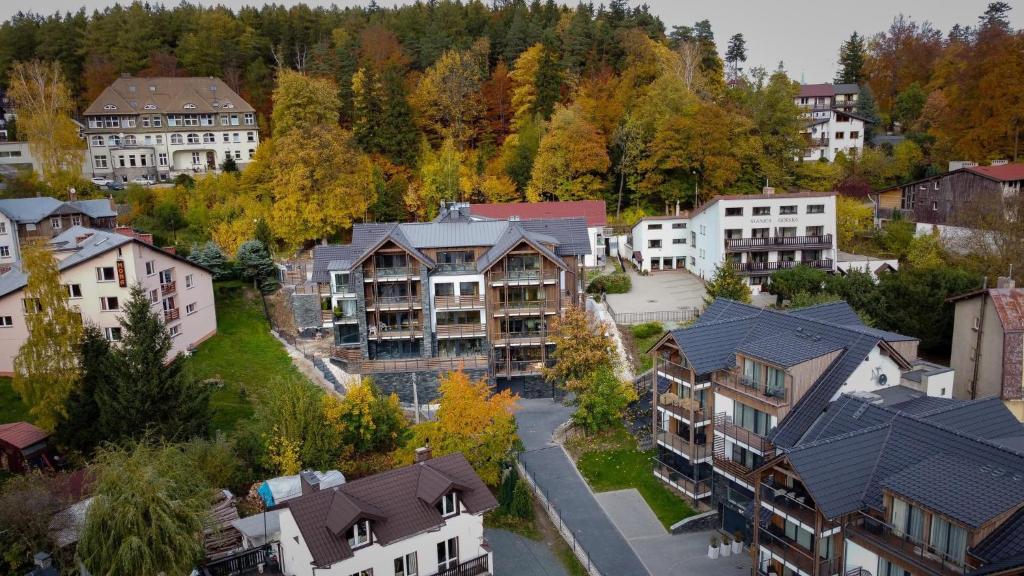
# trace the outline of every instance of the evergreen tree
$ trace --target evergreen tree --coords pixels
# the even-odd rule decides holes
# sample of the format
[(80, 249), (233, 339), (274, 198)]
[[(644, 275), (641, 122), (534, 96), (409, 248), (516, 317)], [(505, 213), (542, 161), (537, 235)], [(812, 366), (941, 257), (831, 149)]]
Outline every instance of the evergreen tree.
[(867, 120), (864, 125), (865, 142), (870, 144), (871, 139), (876, 130), (879, 129), (878, 125), (880, 121), (877, 105), (874, 95), (870, 87), (866, 84), (861, 84), (857, 102), (857, 112)]
[(64, 410), (64, 402), (73, 389), (78, 378), (77, 349), (82, 330), (81, 316), (67, 305), (68, 289), (61, 284), (57, 262), (52, 253), (42, 243), (29, 243), (22, 248), (22, 266), (28, 276), (23, 299), (28, 337), (21, 346), (14, 360), (14, 376), (12, 387), (29, 407), (37, 425), (48, 430), (53, 429)]
[(725, 298), (749, 304), (751, 297), (750, 290), (744, 279), (738, 272), (732, 262), (727, 260), (721, 265), (716, 267), (715, 273), (711, 280), (706, 283), (706, 294), (704, 298), (705, 305), (710, 305), (718, 298)]
[(738, 78), (741, 71), (740, 64), (747, 61), (747, 55), (744, 37), (742, 33), (737, 33), (730, 38), (725, 58), (725, 62), (729, 64), (731, 80)]
[(254, 234), (255, 240), (260, 241), (272, 256), (274, 243), (273, 234), (265, 218), (260, 218), (256, 223)]
[(162, 318), (153, 312), (151, 303), (141, 285), (137, 284), (131, 288), (129, 301), (124, 305), (121, 319), (122, 341), (111, 351), (112, 372), (108, 384), (98, 396), (101, 423), (111, 440), (140, 438), (147, 434), (168, 440), (182, 440), (206, 434), (209, 418), (209, 392), (188, 372), (184, 357), (179, 354), (171, 357), (172, 338)]
[(102, 396), (113, 375), (110, 344), (97, 326), (90, 324), (84, 327), (81, 343), (78, 348), (78, 360), (81, 376), (65, 403), (65, 412), (58, 420), (55, 434), (58, 445), (87, 456), (103, 442), (109, 439), (101, 424), (101, 410), (97, 399)]
[(236, 258), (239, 273), (244, 279), (252, 281), (254, 288), (267, 292), (271, 292), (277, 288), (276, 269), (264, 244), (258, 240), (250, 240), (243, 243), (239, 248)]
[(188, 258), (192, 262), (208, 269), (212, 272), (214, 280), (222, 280), (230, 278), (233, 272), (224, 253), (214, 241), (209, 241), (201, 246), (193, 248)]
[(419, 136), (413, 120), (413, 113), (409, 103), (405, 80), (400, 70), (394, 67), (384, 69), (380, 77), (380, 115), (379, 133), (380, 145), (378, 151), (388, 157), (394, 163), (407, 166), (415, 165)]
[(221, 164), (221, 171), (228, 173), (237, 173), (239, 170), (238, 165), (232, 156), (228, 156)]
[(864, 66), (867, 54), (865, 39), (855, 31), (851, 34), (850, 38), (842, 43), (839, 53), (839, 67), (835, 79), (835, 83), (860, 84), (864, 79)]

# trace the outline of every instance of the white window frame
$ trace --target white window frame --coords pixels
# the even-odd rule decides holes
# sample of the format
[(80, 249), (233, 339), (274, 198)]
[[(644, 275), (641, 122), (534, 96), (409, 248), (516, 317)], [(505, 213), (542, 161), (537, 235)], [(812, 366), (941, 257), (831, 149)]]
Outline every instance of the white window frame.
[[(112, 282), (116, 281), (116, 271), (115, 267), (111, 266), (105, 266), (101, 267), (96, 267), (96, 274), (97, 282)], [(111, 272), (110, 279), (106, 278), (105, 270), (110, 270)]]
[(395, 576), (418, 576), (418, 555), (416, 551), (398, 557), (394, 559)]
[(0, 328), (9, 328), (13, 327), (13, 316), (0, 316)]
[(459, 510), (459, 506), (457, 494), (456, 492), (452, 491), (442, 497), (441, 503), (441, 509), (442, 517), (447, 518), (458, 514)]
[(122, 327), (103, 327), (104, 337), (107, 341), (112, 342), (118, 342), (122, 340)]
[(168, 327), (168, 332), (170, 337), (173, 338), (179, 336), (181, 333), (180, 324), (173, 324)]
[(147, 276), (151, 276), (156, 274), (156, 265), (155, 260), (150, 260), (145, 262), (145, 271)]
[(83, 298), (80, 284), (66, 284), (69, 299), (79, 299)]
[(55, 216), (50, 218), (50, 224), (52, 229), (62, 229), (62, 220), (59, 216)]
[(80, 214), (75, 214), (71, 216), (71, 222), (72, 226), (80, 226), (82, 223), (82, 219)]
[[(101, 310), (106, 312), (111, 311), (118, 311), (120, 310), (119, 306), (120, 302), (117, 296), (102, 296), (100, 298)], [(115, 307), (110, 307), (111, 303), (113, 303)]]
[(186, 305), (185, 312), (186, 310), (186, 316), (189, 316), (195, 313), (196, 313), (196, 303), (194, 302)]
[(11, 255), (10, 247), (9, 246), (3, 245), (4, 246), (0, 246), (0, 258), (9, 258)]
[(437, 544), (438, 562), (438, 566), (437, 571), (440, 572), (458, 566), (459, 562), (458, 557), (458, 538), (454, 537), (442, 541)]
[(159, 166), (167, 166), (168, 164), (168, 156), (166, 153), (160, 152), (162, 153), (158, 153), (158, 162)]
[(185, 286), (188, 290), (188, 288), (192, 288), (194, 285), (194, 279), (193, 274), (186, 274), (185, 277)]
[(149, 291), (149, 300), (151, 304), (155, 304), (160, 301), (158, 289), (153, 289)]
[(368, 545), (372, 542), (372, 534), (370, 528), (370, 520), (362, 519), (353, 524), (346, 534), (349, 546), (353, 549)]

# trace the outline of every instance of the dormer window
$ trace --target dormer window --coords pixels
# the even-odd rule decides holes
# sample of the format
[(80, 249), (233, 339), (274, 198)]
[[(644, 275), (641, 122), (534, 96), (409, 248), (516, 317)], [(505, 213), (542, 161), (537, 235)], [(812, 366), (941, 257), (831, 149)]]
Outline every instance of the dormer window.
[(453, 491), (445, 495), (439, 503), (439, 508), (443, 517), (447, 517), (455, 515), (458, 513), (458, 505), (457, 494)]
[(347, 537), (350, 548), (354, 549), (369, 544), (371, 539), (370, 534), (370, 520), (360, 520), (349, 529)]

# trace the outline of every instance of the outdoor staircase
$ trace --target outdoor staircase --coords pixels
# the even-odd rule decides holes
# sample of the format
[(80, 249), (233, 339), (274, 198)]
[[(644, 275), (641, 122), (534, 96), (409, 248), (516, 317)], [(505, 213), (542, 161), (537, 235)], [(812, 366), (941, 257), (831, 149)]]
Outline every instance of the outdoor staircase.
[(337, 379), (334, 374), (327, 366), (321, 357), (314, 357), (312, 360), (313, 364), (324, 376), (327, 381), (333, 386), (335, 390), (340, 392), (345, 389)]

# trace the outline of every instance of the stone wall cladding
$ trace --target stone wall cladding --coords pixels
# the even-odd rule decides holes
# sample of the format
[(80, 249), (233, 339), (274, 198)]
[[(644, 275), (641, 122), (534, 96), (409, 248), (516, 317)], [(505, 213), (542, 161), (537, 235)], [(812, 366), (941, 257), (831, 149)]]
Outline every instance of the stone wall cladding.
[(1019, 400), (1024, 399), (1024, 387), (1022, 387), (1022, 377), (1024, 377), (1024, 363), (1022, 359), (1024, 355), (1024, 333), (1018, 332), (1014, 333), (1010, 332), (1004, 334), (1004, 347), (1002, 360), (1003, 364), (1002, 387), (1002, 400)]
[(294, 318), (298, 329), (321, 328), (322, 322), (320, 296), (315, 294), (291, 294), (291, 305)]
[[(419, 404), (426, 404), (434, 402), (440, 397), (439, 390), (440, 378), (444, 372), (434, 371), (418, 371), (414, 372), (401, 372), (372, 374), (368, 375), (385, 395), (393, 393), (397, 394), (402, 403), (413, 403), (414, 399), (413, 390), (413, 381), (415, 376)], [(468, 369), (464, 371), (470, 379), (486, 379), (488, 375), (486, 369)]]

